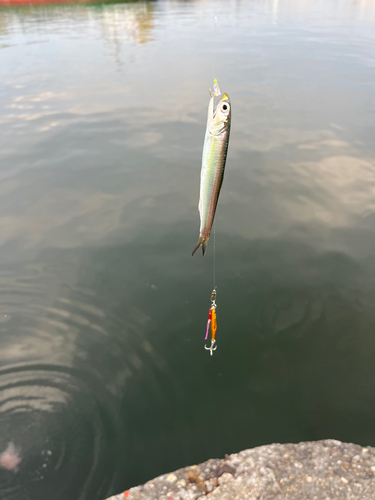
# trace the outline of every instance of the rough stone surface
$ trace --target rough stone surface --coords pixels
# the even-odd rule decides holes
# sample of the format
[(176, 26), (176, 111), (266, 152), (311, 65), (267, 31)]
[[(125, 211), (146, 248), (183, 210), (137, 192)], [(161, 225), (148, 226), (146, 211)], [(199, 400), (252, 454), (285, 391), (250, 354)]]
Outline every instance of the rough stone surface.
[(208, 497), (212, 500), (375, 500), (375, 448), (367, 448), (334, 440), (315, 441), (296, 444), (274, 444), (247, 450), (228, 456), (224, 459), (212, 459), (199, 465), (190, 466), (154, 479), (141, 486), (135, 487), (108, 500), (175, 500), (194, 500)]

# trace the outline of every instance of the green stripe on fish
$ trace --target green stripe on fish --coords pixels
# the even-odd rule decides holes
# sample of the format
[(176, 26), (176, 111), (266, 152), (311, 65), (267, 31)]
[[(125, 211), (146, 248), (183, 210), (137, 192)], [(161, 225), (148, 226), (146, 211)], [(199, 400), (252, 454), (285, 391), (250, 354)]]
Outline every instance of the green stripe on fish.
[(200, 186), (200, 196), (198, 208), (200, 213), (200, 232), (198, 242), (192, 253), (192, 256), (201, 245), (203, 256), (207, 247), (213, 223), (220, 191), (223, 179), (230, 133), (231, 115), (231, 106), (229, 96), (223, 93), (214, 110), (214, 98), (220, 96), (221, 93), (216, 80), (214, 79), (213, 93), (210, 88), (211, 97), (208, 110), (208, 117), (202, 157), (202, 162)]

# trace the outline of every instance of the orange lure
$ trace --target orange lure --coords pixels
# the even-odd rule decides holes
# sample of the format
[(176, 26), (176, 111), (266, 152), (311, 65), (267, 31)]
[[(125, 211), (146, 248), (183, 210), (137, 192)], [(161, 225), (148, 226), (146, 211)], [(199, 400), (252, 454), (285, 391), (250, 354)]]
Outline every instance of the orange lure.
[(211, 344), (209, 348), (205, 344), (205, 349), (210, 351), (210, 355), (213, 356), (213, 351), (217, 349), (215, 337), (216, 337), (217, 328), (217, 324), (216, 307), (217, 309), (216, 300), (216, 289), (213, 289), (211, 296), (211, 307), (209, 311), (209, 315), (207, 324), (206, 335), (205, 340), (208, 336), (209, 327), (211, 331)]

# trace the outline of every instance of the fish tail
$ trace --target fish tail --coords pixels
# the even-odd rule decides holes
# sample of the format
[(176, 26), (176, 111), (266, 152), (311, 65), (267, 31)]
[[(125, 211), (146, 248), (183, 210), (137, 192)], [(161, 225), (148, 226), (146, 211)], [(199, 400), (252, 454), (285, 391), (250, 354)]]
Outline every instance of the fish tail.
[(193, 256), (197, 249), (201, 246), (202, 246), (202, 255), (204, 256), (205, 254), (209, 239), (209, 236), (200, 236), (196, 245), (192, 253), (192, 257)]

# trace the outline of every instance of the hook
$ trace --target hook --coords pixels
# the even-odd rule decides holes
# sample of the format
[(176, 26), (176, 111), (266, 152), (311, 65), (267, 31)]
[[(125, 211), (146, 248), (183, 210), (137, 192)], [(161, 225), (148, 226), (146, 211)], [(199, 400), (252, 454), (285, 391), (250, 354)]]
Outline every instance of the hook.
[(217, 79), (214, 78), (213, 81), (214, 81), (213, 90), (209, 89), (209, 91), (211, 98), (213, 98), (221, 95), (221, 92), (218, 85)]
[(217, 346), (214, 347), (215, 343), (215, 339), (211, 339), (211, 345), (210, 347), (204, 346), (206, 350), (209, 350), (210, 352), (211, 357), (213, 354), (213, 350), (214, 352), (217, 348)]

